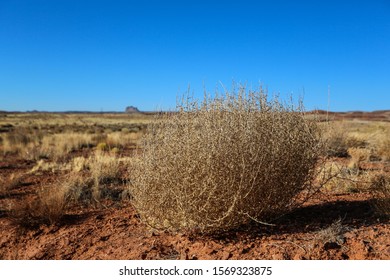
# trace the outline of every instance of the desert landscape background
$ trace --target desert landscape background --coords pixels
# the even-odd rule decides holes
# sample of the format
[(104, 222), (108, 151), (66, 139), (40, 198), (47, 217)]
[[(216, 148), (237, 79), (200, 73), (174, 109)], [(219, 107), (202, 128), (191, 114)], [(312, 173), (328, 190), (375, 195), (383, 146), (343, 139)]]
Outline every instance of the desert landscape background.
[(389, 222), (390, 176), (390, 111), (336, 113), (334, 112), (316, 111), (305, 113), (306, 118), (315, 118), (327, 142), (327, 147), (322, 174), (327, 174), (328, 178), (317, 192), (302, 205), (268, 224), (251, 221), (233, 229), (210, 234), (187, 230), (157, 230), (147, 225), (133, 206), (133, 197), (129, 187), (132, 175), (130, 166), (139, 159), (143, 147), (142, 138), (148, 126), (158, 114), (137, 112), (129, 113), (33, 113), (1, 112), (0, 120), (0, 259), (229, 259), (390, 259), (390, 226)]
[[(221, 259), (320, 260), (390, 260), (390, 52), (390, 0), (350, 1), (147, 1), (69, 0), (43, 1), (0, 1), (0, 260), (99, 260)], [(19, 271), (19, 262), (12, 262), (15, 266), (6, 266), (9, 271)], [(365, 273), (378, 272), (376, 261)]]

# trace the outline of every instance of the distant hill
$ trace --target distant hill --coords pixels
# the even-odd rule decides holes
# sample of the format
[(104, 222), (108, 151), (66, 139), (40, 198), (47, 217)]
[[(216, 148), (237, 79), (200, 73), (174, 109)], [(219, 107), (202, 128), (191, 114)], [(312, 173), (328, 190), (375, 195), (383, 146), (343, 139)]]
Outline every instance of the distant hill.
[(140, 113), (139, 109), (136, 107), (132, 106), (128, 106), (127, 108), (126, 106), (125, 112), (128, 113)]
[(312, 113), (323, 116), (324, 117), (328, 116), (331, 120), (341, 120), (343, 119), (348, 120), (346, 119), (352, 120), (354, 119), (372, 121), (390, 121), (390, 110), (379, 110), (370, 112), (364, 111), (360, 111), (338, 112), (332, 112), (330, 111), (328, 112), (324, 110), (315, 110), (310, 113)]

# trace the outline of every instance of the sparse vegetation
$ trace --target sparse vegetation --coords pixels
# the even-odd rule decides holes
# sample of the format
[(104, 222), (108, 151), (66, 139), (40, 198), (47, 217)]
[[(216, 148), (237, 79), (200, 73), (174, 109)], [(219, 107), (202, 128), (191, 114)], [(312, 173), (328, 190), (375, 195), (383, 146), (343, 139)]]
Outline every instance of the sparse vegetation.
[(59, 184), (61, 185), (41, 188), (38, 192), (37, 198), (30, 200), (26, 200), (19, 204), (15, 205), (11, 208), (11, 216), (14, 222), (25, 228), (33, 228), (43, 224), (53, 224), (58, 222), (64, 215), (69, 205), (68, 193), (69, 191), (65, 184)]
[[(108, 149), (116, 148), (121, 149), (128, 146), (137, 146), (138, 140), (142, 134), (151, 116), (139, 114), (132, 114), (130, 117), (128, 114), (106, 115), (103, 119), (101, 115), (64, 115), (61, 117), (55, 114), (14, 114), (16, 115), (6, 116), (4, 120), (0, 120), (0, 128), (4, 126), (4, 131), (1, 136), (0, 147), (0, 156), (3, 157), (8, 154), (30, 160), (49, 159), (56, 161), (63, 160), (70, 153), (83, 149), (89, 149), (100, 145), (106, 145)], [(8, 124), (12, 122), (15, 124)]]
[(377, 176), (372, 181), (371, 189), (374, 193), (375, 197), (376, 197), (375, 206), (379, 213), (384, 216), (390, 217), (390, 176), (388, 175), (381, 174)]
[(348, 155), (348, 147), (346, 133), (341, 124), (340, 123), (336, 124), (329, 125), (327, 122), (323, 128), (324, 134), (324, 138), (326, 142), (327, 151), (327, 155), (333, 157), (347, 157)]
[(370, 151), (364, 148), (350, 148), (348, 149), (348, 153), (351, 157), (351, 160), (349, 164), (349, 168), (354, 169), (360, 169), (360, 166), (361, 162), (369, 160), (370, 156)]
[[(0, 120), (2, 130), (0, 146), (0, 157), (7, 161), (26, 159), (29, 167), (20, 172), (5, 176), (0, 176), (0, 199), (9, 197), (20, 188), (24, 186), (25, 178), (48, 178), (55, 176), (55, 182), (49, 182), (43, 181), (38, 187), (21, 201), (17, 203), (11, 200), (4, 205), (0, 204), (0, 209), (8, 209), (9, 217), (19, 225), (25, 228), (33, 228), (41, 224), (51, 224), (60, 222), (63, 216), (67, 214), (70, 207), (87, 207), (99, 208), (108, 201), (112, 201), (116, 203), (122, 199), (121, 195), (125, 188), (126, 175), (121, 167), (126, 163), (131, 150), (135, 147), (149, 117), (145, 115), (133, 114), (130, 119), (128, 115), (110, 115), (103, 118), (99, 115), (72, 115), (40, 114), (15, 114), (4, 116), (5, 120)], [(9, 168), (15, 167), (10, 164)]]
[[(116, 242), (132, 244), (118, 255), (126, 259), (181, 258), (195, 258), (222, 259), (228, 258), (319, 259), (355, 259), (390, 258), (382, 244), (387, 244), (389, 208), (389, 144), (390, 122), (386, 121), (386, 112), (381, 113), (383, 118), (370, 120), (367, 113), (364, 119), (353, 113), (353, 118), (345, 118), (348, 114), (335, 114), (328, 118), (301, 112), (300, 108), (265, 99), (262, 107), (269, 110), (247, 110), (248, 100), (237, 96), (223, 95), (216, 99), (209, 98), (207, 104), (184, 103), (179, 113), (159, 114), (144, 140), (140, 141), (147, 124), (152, 120), (150, 115), (132, 114), (2, 114), (0, 118), (0, 224), (3, 230), (0, 240), (0, 258), (55, 258), (80, 257), (83, 252), (93, 252), (88, 258), (105, 257), (92, 250), (79, 249), (98, 242), (100, 246), (110, 246)], [(301, 151), (316, 141), (322, 134), (328, 144), (327, 153), (307, 176), (308, 188), (295, 195), (289, 182), (305, 176), (294, 171), (305, 166), (298, 163), (309, 156)], [(156, 183), (151, 189), (146, 184), (141, 193), (153, 213), (140, 212), (135, 185), (143, 175), (144, 183)], [(166, 231), (148, 233), (140, 219), (155, 227), (190, 231), (176, 236)], [(52, 248), (49, 242), (57, 242), (67, 233), (76, 250), (65, 244), (66, 249), (61, 256), (61, 245)], [(279, 219), (273, 219), (301, 202), (322, 184), (323, 188), (304, 204)], [(315, 135), (310, 141), (300, 138), (298, 130)], [(213, 232), (214, 230), (222, 234), (199, 237), (198, 232)], [(138, 246), (141, 234), (145, 245)], [(199, 245), (209, 249), (199, 251)], [(309, 129), (319, 127), (320, 131)]]
[(382, 138), (384, 139), (380, 139), (378, 146), (378, 153), (382, 160), (386, 161), (390, 161), (390, 138)]
[(350, 230), (346, 226), (342, 224), (342, 220), (338, 219), (326, 228), (321, 230), (317, 232), (316, 237), (317, 239), (323, 243), (325, 247), (331, 247), (340, 246), (345, 243), (345, 239), (344, 234)]

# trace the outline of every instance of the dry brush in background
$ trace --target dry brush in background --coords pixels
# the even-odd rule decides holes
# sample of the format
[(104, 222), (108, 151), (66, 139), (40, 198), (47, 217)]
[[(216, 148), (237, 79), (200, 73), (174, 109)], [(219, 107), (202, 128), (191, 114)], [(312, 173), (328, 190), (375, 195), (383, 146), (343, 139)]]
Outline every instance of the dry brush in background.
[(317, 189), (312, 183), (316, 176), (317, 164), (323, 148), (315, 121), (305, 118), (302, 107), (291, 104), (284, 104), (276, 98), (271, 100), (261, 88), (257, 91), (247, 91), (243, 86), (235, 92), (205, 98), (201, 102), (190, 97), (185, 98), (177, 105), (177, 112), (158, 116), (149, 126), (143, 141), (143, 151), (140, 159), (131, 165), (131, 183), (129, 187), (134, 199), (134, 204), (143, 220), (153, 228), (175, 230), (186, 230), (212, 233), (234, 229), (250, 221), (267, 222), (283, 214), (300, 204)]
[(390, 217), (390, 177), (389, 175), (379, 174), (372, 180), (372, 184), (371, 189), (373, 192), (376, 199), (374, 205), (378, 211), (378, 213), (384, 216), (389, 217)]

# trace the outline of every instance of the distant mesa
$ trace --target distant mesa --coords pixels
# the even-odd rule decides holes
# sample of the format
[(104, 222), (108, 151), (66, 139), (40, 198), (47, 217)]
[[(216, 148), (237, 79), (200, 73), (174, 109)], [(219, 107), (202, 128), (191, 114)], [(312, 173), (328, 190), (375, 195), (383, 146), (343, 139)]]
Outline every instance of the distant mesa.
[(125, 112), (128, 113), (138, 113), (140, 112), (138, 108), (133, 106), (127, 106)]

